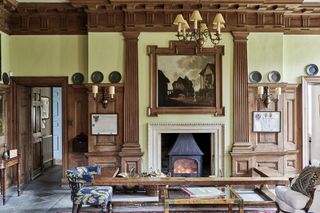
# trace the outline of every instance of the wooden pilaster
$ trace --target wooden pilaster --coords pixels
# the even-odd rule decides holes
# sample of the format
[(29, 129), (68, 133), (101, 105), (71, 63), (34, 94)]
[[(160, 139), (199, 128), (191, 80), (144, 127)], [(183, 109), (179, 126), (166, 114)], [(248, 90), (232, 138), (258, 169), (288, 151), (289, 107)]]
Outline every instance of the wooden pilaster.
[[(250, 34), (247, 32), (233, 32), (234, 44), (234, 60), (233, 64), (234, 70), (234, 131), (234, 141), (232, 151), (231, 153), (232, 157), (232, 166), (233, 164), (232, 173), (234, 175), (247, 175), (248, 168), (251, 166), (251, 162), (247, 159), (243, 159), (239, 160), (236, 156), (237, 156), (242, 152), (248, 152), (251, 148), (249, 141), (249, 127), (248, 104), (248, 74), (247, 51), (247, 36)], [(243, 174), (239, 174), (239, 170), (243, 171)]]
[(139, 32), (123, 32), (125, 43), (125, 81), (124, 104), (124, 141), (122, 149), (120, 154), (121, 158), (121, 165), (122, 171), (127, 172), (133, 168), (136, 172), (141, 173), (141, 157), (143, 154), (140, 147), (139, 140), (139, 98), (138, 91), (139, 93), (138, 80), (138, 40)]
[(247, 147), (249, 144), (249, 130), (248, 107), (248, 90), (247, 86), (248, 78), (247, 50), (247, 40), (248, 32), (233, 32), (234, 42), (234, 87), (234, 143), (233, 148), (235, 149), (241, 147)]

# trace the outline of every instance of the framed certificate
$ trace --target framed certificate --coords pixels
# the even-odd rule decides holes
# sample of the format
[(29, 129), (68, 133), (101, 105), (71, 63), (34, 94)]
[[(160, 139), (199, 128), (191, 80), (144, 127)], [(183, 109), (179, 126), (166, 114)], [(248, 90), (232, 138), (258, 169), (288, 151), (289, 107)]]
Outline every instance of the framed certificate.
[(112, 114), (96, 113), (92, 113), (91, 116), (91, 135), (117, 135), (118, 133), (118, 114)]
[(253, 113), (253, 132), (280, 132), (281, 130), (281, 113), (278, 111), (256, 111), (254, 112)]

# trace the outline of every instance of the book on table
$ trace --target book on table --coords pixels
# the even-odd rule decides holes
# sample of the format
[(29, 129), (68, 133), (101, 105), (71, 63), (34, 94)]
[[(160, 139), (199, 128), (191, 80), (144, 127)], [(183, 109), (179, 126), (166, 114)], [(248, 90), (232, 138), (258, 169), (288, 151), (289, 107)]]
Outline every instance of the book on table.
[(224, 192), (215, 187), (184, 187), (180, 189), (191, 197), (189, 198), (220, 198), (224, 196), (225, 194)]

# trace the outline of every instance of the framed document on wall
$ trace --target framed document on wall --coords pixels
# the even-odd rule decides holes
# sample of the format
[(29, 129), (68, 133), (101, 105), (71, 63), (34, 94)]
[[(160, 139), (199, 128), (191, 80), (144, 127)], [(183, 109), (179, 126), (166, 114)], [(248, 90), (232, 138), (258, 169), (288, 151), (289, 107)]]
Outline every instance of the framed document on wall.
[(280, 132), (281, 130), (281, 113), (278, 111), (256, 111), (254, 112), (253, 113), (253, 132)]
[(112, 114), (96, 113), (92, 113), (91, 116), (91, 135), (117, 135), (118, 133), (118, 114)]

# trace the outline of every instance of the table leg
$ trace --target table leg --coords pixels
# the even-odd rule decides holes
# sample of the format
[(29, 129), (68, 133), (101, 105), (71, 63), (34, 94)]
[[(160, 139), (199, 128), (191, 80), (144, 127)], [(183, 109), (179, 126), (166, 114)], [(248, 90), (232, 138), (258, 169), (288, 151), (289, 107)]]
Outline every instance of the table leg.
[(242, 198), (241, 201), (239, 203), (239, 213), (244, 213), (244, 206)]
[(3, 188), (2, 183), (2, 169), (0, 169), (0, 185), (1, 189), (0, 192), (1, 196), (3, 193), (2, 192)]
[(20, 196), (20, 172), (19, 163), (16, 165), (17, 169), (17, 188), (18, 196)]
[(169, 213), (169, 203), (165, 202), (164, 209), (164, 213)]
[(228, 213), (232, 213), (232, 204), (229, 204), (228, 207)]
[(2, 184), (1, 182), (2, 188), (3, 204), (4, 205), (5, 205), (6, 199), (6, 189), (5, 191), (6, 187), (5, 185), (6, 183), (6, 169), (4, 168), (1, 173), (1, 178)]

